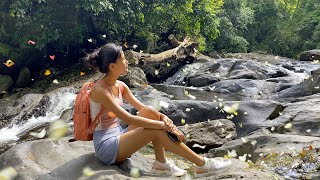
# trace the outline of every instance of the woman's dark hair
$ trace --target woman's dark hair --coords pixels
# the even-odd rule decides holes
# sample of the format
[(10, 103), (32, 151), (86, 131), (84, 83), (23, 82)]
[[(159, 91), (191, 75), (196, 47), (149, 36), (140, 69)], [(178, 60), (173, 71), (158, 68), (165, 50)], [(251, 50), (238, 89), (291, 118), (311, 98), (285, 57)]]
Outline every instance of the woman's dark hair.
[(109, 43), (95, 50), (91, 53), (84, 57), (85, 62), (87, 62), (89, 66), (93, 67), (97, 67), (101, 73), (106, 73), (106, 75), (109, 71), (109, 64), (114, 63), (115, 63), (117, 59), (121, 56), (122, 48), (122, 47), (113, 43)]

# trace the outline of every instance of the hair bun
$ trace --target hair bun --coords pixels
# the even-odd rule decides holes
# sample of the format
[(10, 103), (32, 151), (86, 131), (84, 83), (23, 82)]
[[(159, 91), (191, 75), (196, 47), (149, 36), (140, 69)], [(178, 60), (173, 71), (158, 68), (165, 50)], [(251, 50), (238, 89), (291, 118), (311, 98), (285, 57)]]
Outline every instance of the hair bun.
[(85, 56), (85, 61), (87, 62), (89, 66), (94, 67), (99, 67), (100, 63), (100, 59), (99, 54), (100, 49), (101, 48), (97, 49), (93, 52), (89, 54), (87, 54), (86, 58)]

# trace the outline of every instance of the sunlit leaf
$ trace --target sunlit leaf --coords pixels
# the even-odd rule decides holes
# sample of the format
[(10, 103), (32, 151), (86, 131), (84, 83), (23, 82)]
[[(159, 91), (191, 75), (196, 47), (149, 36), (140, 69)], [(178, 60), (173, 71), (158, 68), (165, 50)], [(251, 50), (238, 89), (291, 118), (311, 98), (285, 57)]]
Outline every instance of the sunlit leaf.
[(80, 72), (81, 77), (82, 76), (85, 75), (85, 72)]
[(132, 49), (136, 49), (138, 47), (135, 43), (132, 47), (134, 48)]
[(94, 39), (90, 38), (86, 40), (88, 40), (88, 42), (92, 43), (94, 41), (92, 40)]
[(303, 148), (301, 152), (300, 151), (300, 156), (302, 160), (306, 155), (307, 153), (307, 151)]

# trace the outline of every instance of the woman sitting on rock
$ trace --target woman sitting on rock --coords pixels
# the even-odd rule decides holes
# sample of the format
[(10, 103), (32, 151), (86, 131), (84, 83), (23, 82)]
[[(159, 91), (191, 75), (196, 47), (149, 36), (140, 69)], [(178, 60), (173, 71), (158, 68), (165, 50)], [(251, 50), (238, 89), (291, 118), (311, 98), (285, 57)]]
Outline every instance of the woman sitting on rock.
[[(174, 153), (196, 164), (195, 171), (196, 176), (207, 175), (228, 169), (231, 165), (231, 162), (221, 158), (213, 158), (209, 159), (198, 155), (183, 143), (186, 139), (183, 133), (176, 128), (172, 121), (165, 115), (148, 106), (141, 103), (131, 92), (126, 84), (118, 80), (119, 76), (128, 72), (128, 62), (125, 57), (121, 47), (113, 43), (109, 43), (96, 50), (92, 53), (87, 55), (86, 60), (92, 67), (98, 67), (100, 72), (106, 74), (95, 83), (91, 92), (91, 115), (93, 120), (103, 105), (103, 112), (100, 117), (100, 121), (93, 134), (93, 139), (95, 151), (99, 159), (108, 165), (121, 163), (137, 151), (150, 142), (152, 142), (155, 153), (155, 162), (152, 168), (155, 171), (177, 176), (181, 176), (187, 172), (176, 166), (173, 161), (169, 160), (165, 157), (165, 149)], [(137, 115), (132, 115), (122, 108), (123, 99), (139, 111)], [(177, 136), (179, 141), (174, 142), (168, 137), (167, 132), (171, 132)], [(125, 130), (118, 124), (120, 119), (129, 125)]]

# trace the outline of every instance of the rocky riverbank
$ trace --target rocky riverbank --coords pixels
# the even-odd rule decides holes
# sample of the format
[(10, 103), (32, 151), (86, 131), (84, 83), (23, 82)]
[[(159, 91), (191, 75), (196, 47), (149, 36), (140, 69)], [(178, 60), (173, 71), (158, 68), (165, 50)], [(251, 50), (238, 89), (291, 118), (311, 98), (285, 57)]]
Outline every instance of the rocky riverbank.
[[(138, 85), (137, 82), (143, 84), (145, 76), (141, 70), (133, 69), (128, 76), (123, 79), (127, 84), (134, 86), (133, 93), (143, 102), (158, 108), (167, 115), (188, 134), (187, 145), (197, 152), (209, 157), (222, 156), (229, 158), (234, 162), (233, 166), (228, 172), (208, 178), (213, 179), (319, 179), (320, 163), (320, 88), (320, 64), (312, 62), (302, 62), (290, 59), (273, 56), (252, 58), (248, 56), (240, 57), (237, 53), (237, 58), (230, 57), (217, 59), (207, 62), (186, 65), (175, 74), (160, 85), (150, 86)], [(70, 125), (69, 135), (72, 135), (72, 105), (75, 94), (83, 82), (96, 79), (102, 74), (93, 74), (54, 90), (49, 90), (36, 94), (29, 93), (17, 98), (4, 98), (0, 100), (2, 106), (1, 113), (1, 132), (13, 130), (12, 124), (22, 127), (13, 139), (7, 140), (3, 139), (1, 145), (3, 149), (11, 148), (0, 155), (0, 169), (10, 166), (14, 167), (19, 173), (18, 178), (23, 179), (102, 179), (107, 178), (126, 179), (130, 177), (130, 167), (140, 168), (143, 179), (159, 179), (164, 178), (149, 173), (152, 162), (151, 157), (138, 153), (121, 166), (105, 166), (95, 158), (92, 147), (92, 142), (68, 142), (66, 138), (58, 140), (48, 139), (31, 141), (37, 139), (27, 134), (31, 131), (39, 131), (44, 127), (48, 130), (48, 125), (55, 120), (62, 120)], [(26, 126), (32, 117), (47, 119), (39, 123)], [(90, 167), (93, 172), (92, 176), (86, 177), (81, 171), (86, 167)], [(192, 169), (192, 165), (184, 162), (180, 158), (175, 160), (185, 165), (187, 169)], [(130, 106), (124, 105), (129, 112), (135, 112)], [(59, 104), (58, 98), (66, 100), (63, 104)], [(52, 116), (48, 116), (50, 111), (56, 112)]]

